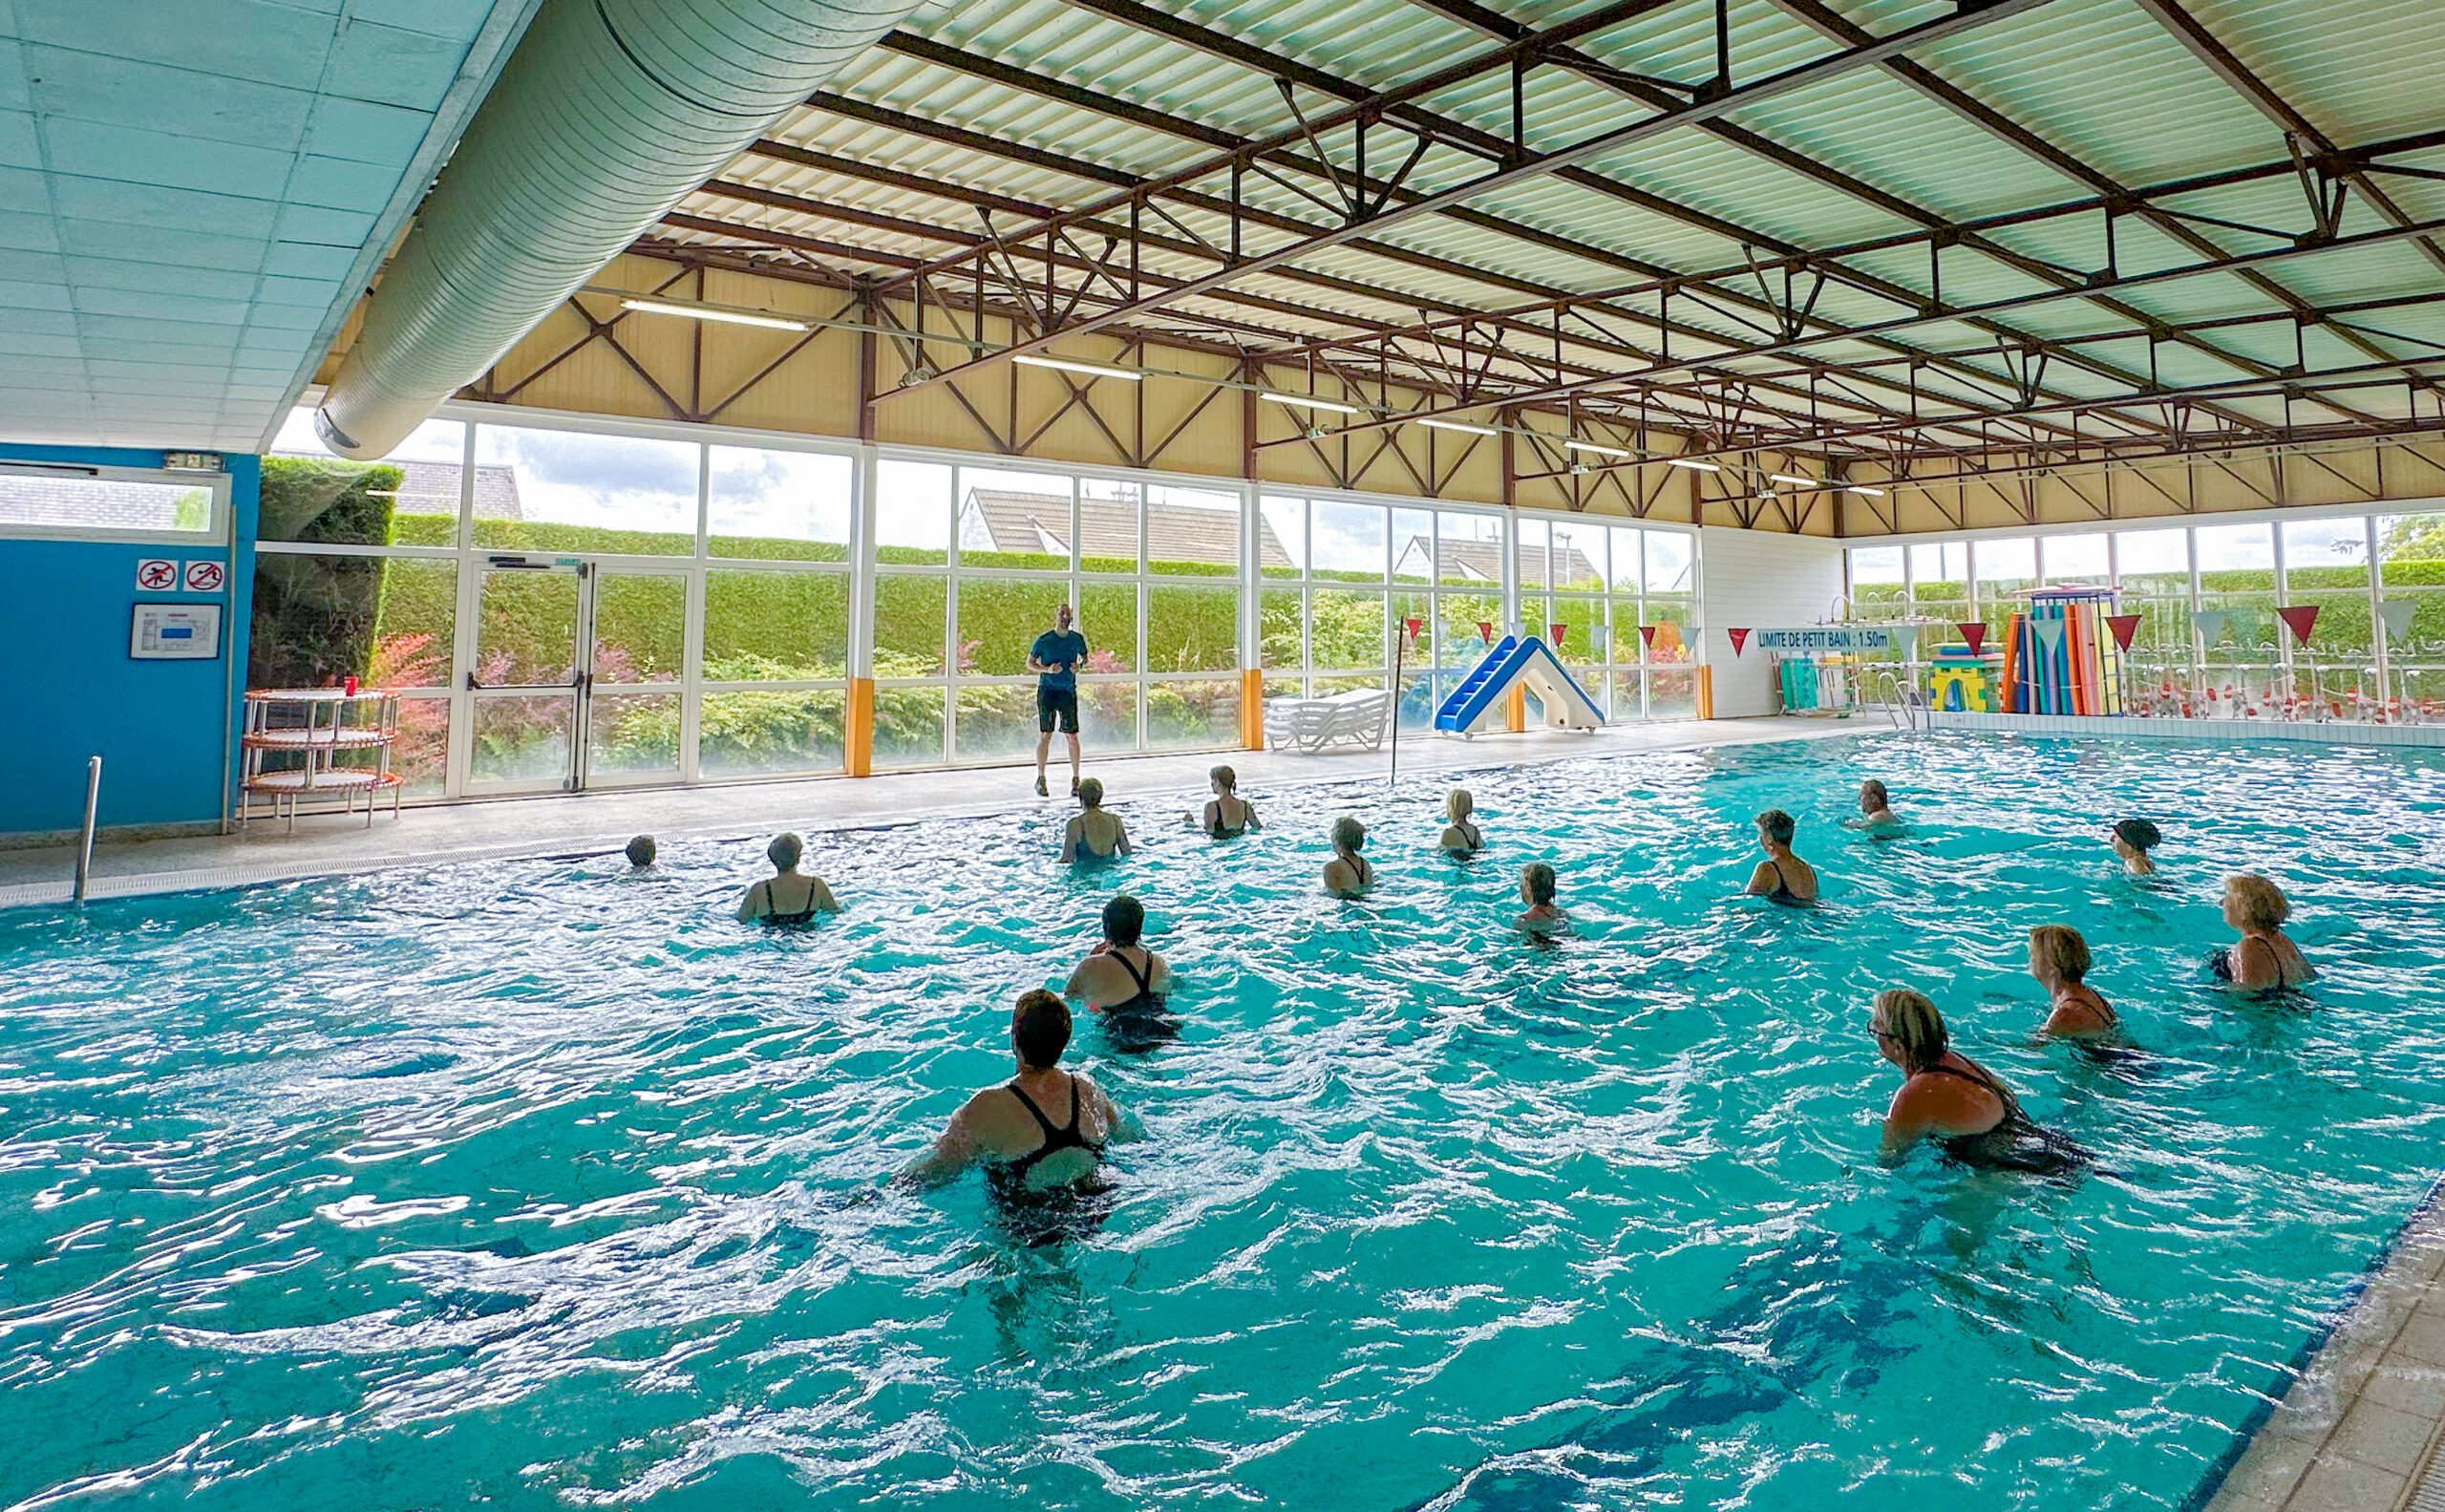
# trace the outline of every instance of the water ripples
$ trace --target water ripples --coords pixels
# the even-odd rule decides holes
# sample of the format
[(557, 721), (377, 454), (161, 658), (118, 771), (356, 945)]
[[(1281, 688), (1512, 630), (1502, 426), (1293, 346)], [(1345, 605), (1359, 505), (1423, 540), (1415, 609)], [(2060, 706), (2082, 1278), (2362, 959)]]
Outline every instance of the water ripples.
[[(729, 921), (760, 846), (672, 844), (651, 875), (606, 859), (440, 867), (0, 918), (0, 1506), (39, 1507), (104, 1494), (141, 1503), (864, 1504), (1507, 1508), (1735, 1501), (1759, 1508), (1881, 1507), (1916, 1495), (2028, 1510), (2179, 1505), (2244, 1414), (2434, 1178), (2445, 765), (2421, 754), (1924, 736), (1583, 762), (1472, 780), (1495, 850), (1462, 864), (1431, 854), (1439, 788), (1358, 786), (1270, 796), (1267, 834), (1211, 845), (1137, 810), (1141, 859), (1091, 877), (1058, 874), (1056, 810), (822, 838), (811, 857), (848, 909), (819, 931), (767, 935)], [(924, 1196), (878, 1189), (971, 1090), (1008, 1075), (1007, 1012), (1019, 989), (1062, 980), (1114, 886), (1137, 892), (1182, 980), (1178, 1038), (1138, 1046), (1082, 1023), (1072, 1055), (1149, 1123), (1099, 1226), (1074, 1243), (1036, 1246), (1000, 1222), (973, 1182)], [(1875, 1160), (1876, 1118), (1895, 1081), (1860, 1030), (1874, 990), (1907, 983), (1935, 995), (1966, 1046), (2100, 1157), (2091, 1176), (2054, 1182)], [(2221, 875), (2248, 865), (2280, 877), (2324, 979), (2302, 1005), (2234, 1005), (2203, 980)], [(2115, 1056), (2032, 1041), (2043, 1000), (2022, 969), (2029, 926), (2081, 926), (2134, 1043)], [(1771, 804), (1796, 813), (1826, 905), (1797, 913), (1734, 896), (1754, 858), (1747, 818)], [(1357, 905), (1319, 895), (1325, 825), (1343, 810), (1368, 818), (1383, 886)], [(1547, 946), (1509, 927), (1518, 865), (1553, 862), (1575, 926)], [(2123, 879), (2100, 835), (2126, 813), (2165, 824), (2164, 879)], [(1878, 842), (1834, 828), (1865, 775), (1887, 779), (1910, 832)]]

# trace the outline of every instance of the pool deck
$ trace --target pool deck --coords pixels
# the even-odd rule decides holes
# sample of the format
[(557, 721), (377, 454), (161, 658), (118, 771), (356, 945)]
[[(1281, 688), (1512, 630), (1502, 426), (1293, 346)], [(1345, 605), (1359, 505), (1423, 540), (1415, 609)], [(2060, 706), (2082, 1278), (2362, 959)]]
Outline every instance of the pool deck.
[[(1050, 802), (1070, 806), (1056, 744), (1052, 799), (1034, 796), (1032, 765), (689, 787), (618, 790), (407, 807), (395, 820), (386, 808), (366, 827), (363, 815), (306, 815), (289, 834), (283, 823), (258, 818), (245, 833), (104, 841), (96, 847), (88, 896), (100, 899), (250, 884), (401, 865), (615, 851), (636, 833), (667, 841), (764, 836), (786, 828), (811, 834), (871, 828), (926, 819), (995, 813)], [(1404, 735), (1398, 753), (1402, 774), (1456, 773), (1604, 756), (1891, 732), (1882, 720), (1775, 718), (1609, 726), (1591, 734), (1542, 731), (1475, 738)], [(1202, 800), (1209, 767), (1227, 760), (1253, 797), (1272, 788), (1380, 778), (1388, 769), (1388, 753), (1346, 749), (1324, 754), (1237, 752), (1089, 758), (1085, 771), (1106, 782), (1111, 806), (1124, 816)], [(57, 905), (71, 897), (72, 846), (0, 850), (0, 906)]]
[(2203, 1509), (2209, 1512), (2434, 1512), (2445, 1507), (2445, 1203), (2432, 1197), (2409, 1225), (2237, 1459)]

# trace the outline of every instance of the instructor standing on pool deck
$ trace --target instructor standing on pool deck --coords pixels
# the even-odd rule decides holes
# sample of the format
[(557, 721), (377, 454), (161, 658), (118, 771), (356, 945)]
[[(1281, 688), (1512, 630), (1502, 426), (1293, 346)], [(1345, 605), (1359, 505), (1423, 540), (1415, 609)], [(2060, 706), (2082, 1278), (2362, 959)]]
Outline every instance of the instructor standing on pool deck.
[(1089, 650), (1084, 636), (1072, 628), (1073, 607), (1065, 602), (1055, 610), (1054, 628), (1036, 637), (1025, 666), (1027, 671), (1040, 675), (1038, 693), (1039, 737), (1036, 749), (1037, 795), (1049, 797), (1045, 773), (1051, 739), (1057, 719), (1067, 738), (1073, 776), (1071, 794), (1077, 794), (1080, 770), (1080, 753), (1075, 668)]

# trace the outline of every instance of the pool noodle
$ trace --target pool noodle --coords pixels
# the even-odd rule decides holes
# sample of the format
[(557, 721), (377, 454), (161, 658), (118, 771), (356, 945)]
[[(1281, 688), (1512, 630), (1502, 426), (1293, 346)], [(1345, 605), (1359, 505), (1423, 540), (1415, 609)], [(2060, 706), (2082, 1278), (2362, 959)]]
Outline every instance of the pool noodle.
[(2009, 616), (2004, 641), (2005, 663), (2001, 681), (2006, 713), (2028, 713), (2019, 679), (2019, 637), (2021, 630), (2021, 616)]

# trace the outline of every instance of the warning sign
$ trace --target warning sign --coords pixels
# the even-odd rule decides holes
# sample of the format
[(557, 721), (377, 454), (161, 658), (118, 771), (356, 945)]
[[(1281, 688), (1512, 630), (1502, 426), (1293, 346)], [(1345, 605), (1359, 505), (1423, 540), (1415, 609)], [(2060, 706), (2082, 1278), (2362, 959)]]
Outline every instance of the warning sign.
[(217, 593), (223, 589), (224, 579), (223, 564), (216, 560), (192, 560), (183, 563), (183, 586), (187, 591), (199, 593)]
[(136, 570), (136, 587), (141, 591), (163, 591), (173, 589), (179, 582), (179, 564), (175, 561), (157, 559), (138, 560)]

